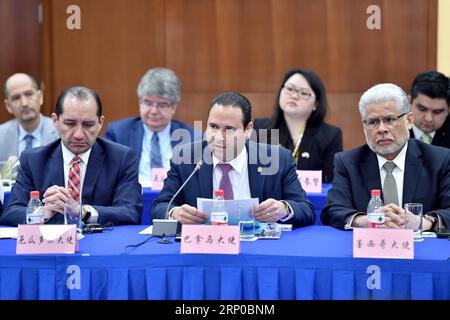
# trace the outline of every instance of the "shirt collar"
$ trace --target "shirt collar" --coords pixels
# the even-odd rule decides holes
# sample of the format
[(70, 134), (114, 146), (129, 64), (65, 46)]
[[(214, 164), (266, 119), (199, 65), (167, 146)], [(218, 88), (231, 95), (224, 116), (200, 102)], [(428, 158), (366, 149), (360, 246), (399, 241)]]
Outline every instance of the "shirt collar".
[[(242, 174), (245, 165), (247, 165), (248, 154), (247, 153), (247, 149), (244, 145), (244, 147), (237, 157), (228, 162), (227, 163), (231, 165), (233, 169), (237, 171), (240, 174)], [(217, 159), (213, 154), (213, 164), (214, 168), (220, 163), (225, 163)]]
[[(162, 130), (159, 132), (157, 132), (160, 139), (169, 139), (170, 141), (171, 123), (170, 121), (167, 126)], [(151, 138), (155, 132), (149, 129), (147, 125), (144, 123), (143, 122), (144, 131), (145, 135), (148, 135), (150, 139)]]
[[(412, 128), (414, 133), (414, 137), (418, 139), (422, 138), (420, 137), (425, 133), (413, 124), (413, 126)], [(427, 134), (433, 139), (436, 132), (437, 131), (434, 131)]]
[[(399, 169), (403, 172), (404, 172), (405, 166), (406, 154), (408, 146), (408, 142), (407, 142), (395, 159), (392, 160)], [(379, 169), (381, 171), (385, 163), (391, 160), (389, 160), (377, 154)]]
[(24, 140), (26, 135), (30, 135), (34, 137), (36, 139), (40, 139), (43, 127), (43, 120), (41, 115), (39, 115), (40, 119), (39, 124), (33, 132), (29, 133), (24, 129), (20, 123), (18, 123), (19, 129), (19, 141), (20, 141)]
[[(62, 153), (63, 155), (63, 161), (65, 166), (70, 166), (72, 160), (76, 155), (73, 153), (67, 148), (65, 146), (61, 140)], [(81, 159), (83, 163), (87, 165), (92, 148), (92, 147), (83, 153), (78, 155)]]

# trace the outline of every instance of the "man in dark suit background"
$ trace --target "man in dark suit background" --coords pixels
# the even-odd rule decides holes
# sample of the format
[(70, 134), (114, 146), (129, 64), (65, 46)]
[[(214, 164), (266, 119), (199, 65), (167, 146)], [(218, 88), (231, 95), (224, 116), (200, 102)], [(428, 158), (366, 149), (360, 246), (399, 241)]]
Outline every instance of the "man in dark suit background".
[(130, 148), (99, 138), (98, 134), (103, 124), (102, 105), (97, 93), (91, 89), (83, 87), (74, 87), (64, 90), (58, 98), (55, 111), (52, 115), (53, 122), (61, 138), (51, 144), (23, 152), (20, 159), (20, 166), (15, 185), (12, 189), (7, 208), (0, 217), (0, 224), (13, 225), (25, 223), (26, 209), (30, 191), (39, 190), (45, 206), (44, 215), (46, 223), (64, 223), (64, 205), (71, 199), (81, 202), (83, 210), (82, 219), (87, 223), (139, 224), (141, 219), (142, 201), (141, 187), (138, 182), (137, 157)]
[(140, 160), (139, 163), (139, 181), (151, 181), (151, 168), (169, 168), (169, 162), (173, 152), (173, 148), (180, 142), (187, 143), (195, 140), (193, 127), (173, 119), (177, 105), (180, 100), (180, 85), (179, 80), (175, 73), (171, 70), (163, 68), (155, 68), (149, 70), (142, 78), (138, 86), (137, 92), (139, 103), (140, 117), (134, 117), (125, 119), (110, 123), (105, 133), (105, 138), (132, 148)]
[(336, 154), (334, 163), (335, 167), (334, 183), (328, 193), (327, 203), (321, 214), (323, 224), (343, 229), (354, 227), (367, 227), (366, 211), (372, 189), (382, 189), (386, 224), (390, 228), (405, 228), (405, 212), (402, 204), (413, 202), (422, 203), (424, 212), (423, 222), (424, 230), (433, 230), (443, 225), (450, 226), (450, 150), (430, 145), (416, 139), (409, 139), (409, 132), (414, 120), (413, 113), (409, 111), (409, 103), (405, 92), (394, 84), (380, 84), (369, 89), (362, 96), (359, 103), (359, 109), (362, 120), (367, 144), (352, 150)]
[[(315, 209), (308, 200), (297, 178), (295, 163), (291, 153), (286, 149), (271, 145), (258, 144), (249, 140), (254, 125), (251, 121), (251, 105), (247, 98), (234, 92), (227, 92), (220, 95), (213, 100), (210, 106), (207, 128), (205, 132), (206, 141), (198, 141), (188, 145), (181, 146), (171, 160), (171, 167), (159, 197), (154, 201), (151, 214), (153, 218), (170, 218), (186, 224), (205, 223), (208, 217), (206, 213), (199, 211), (196, 207), (196, 201), (198, 197), (211, 198), (214, 190), (222, 186), (229, 186), (225, 192), (225, 199), (239, 199), (254, 197), (259, 197), (260, 204), (255, 208), (255, 219), (264, 222), (278, 222), (293, 223), (295, 227), (315, 224)], [(194, 169), (199, 160), (205, 161), (203, 165), (174, 200), (170, 208), (168, 206), (170, 200)]]
[(448, 116), (450, 103), (450, 83), (448, 78), (441, 73), (434, 71), (428, 71), (417, 75), (412, 84), (411, 91), (411, 110), (414, 115), (414, 122), (410, 134), (411, 138), (416, 138), (428, 143), (439, 146), (450, 148), (450, 121)]

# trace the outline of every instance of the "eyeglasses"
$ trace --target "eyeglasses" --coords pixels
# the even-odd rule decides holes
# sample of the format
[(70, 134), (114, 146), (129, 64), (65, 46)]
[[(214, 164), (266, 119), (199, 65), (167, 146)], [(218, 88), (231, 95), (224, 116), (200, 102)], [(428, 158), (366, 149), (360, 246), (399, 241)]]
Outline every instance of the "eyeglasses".
[(294, 93), (297, 93), (300, 98), (304, 100), (308, 100), (313, 94), (310, 90), (303, 88), (298, 89), (291, 85), (286, 85), (286, 83), (283, 87), (284, 90), (286, 94), (290, 96), (294, 95)]
[(149, 108), (153, 107), (153, 106), (159, 109), (165, 110), (173, 107), (174, 105), (174, 103), (173, 102), (167, 103), (169, 102), (154, 102), (149, 100), (143, 99), (141, 99), (141, 103), (145, 106)]
[(395, 126), (396, 122), (402, 117), (408, 113), (406, 112), (398, 116), (393, 115), (389, 115), (384, 117), (379, 118), (375, 118), (363, 119), (362, 121), (366, 128), (371, 129), (377, 129), (382, 121), (386, 126), (391, 127)]

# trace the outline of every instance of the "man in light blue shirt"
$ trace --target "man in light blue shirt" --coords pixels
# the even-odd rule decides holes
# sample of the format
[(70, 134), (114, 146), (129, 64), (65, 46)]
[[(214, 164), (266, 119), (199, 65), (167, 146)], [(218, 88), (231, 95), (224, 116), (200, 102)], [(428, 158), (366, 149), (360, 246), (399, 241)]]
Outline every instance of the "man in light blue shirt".
[(50, 118), (44, 116), (39, 112), (43, 103), (43, 95), (37, 84), (36, 80), (27, 74), (18, 73), (11, 76), (5, 81), (3, 89), (5, 97), (4, 103), (7, 111), (16, 118), (0, 125), (0, 155), (0, 161), (5, 161), (11, 156), (20, 156), (21, 152), (25, 150), (47, 144), (59, 138)]
[(105, 133), (105, 138), (133, 148), (139, 160), (139, 179), (142, 184), (151, 180), (151, 170), (155, 168), (164, 168), (169, 169), (174, 147), (181, 142), (188, 143), (201, 138), (201, 134), (194, 138), (194, 129), (189, 125), (173, 119), (177, 105), (180, 100), (180, 85), (178, 77), (172, 70), (164, 68), (155, 68), (149, 70), (142, 78), (137, 89), (140, 117), (132, 117), (110, 123)]

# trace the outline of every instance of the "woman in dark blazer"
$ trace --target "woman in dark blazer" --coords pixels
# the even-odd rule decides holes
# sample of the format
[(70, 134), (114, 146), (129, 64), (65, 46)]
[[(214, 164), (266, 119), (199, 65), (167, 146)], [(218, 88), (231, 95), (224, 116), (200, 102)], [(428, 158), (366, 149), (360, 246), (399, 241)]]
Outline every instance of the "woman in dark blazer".
[(266, 142), (259, 129), (268, 129), (268, 143), (277, 143), (274, 134), (270, 129), (279, 129), (279, 144), (291, 150), (297, 163), (297, 170), (322, 170), (323, 182), (327, 183), (333, 181), (333, 162), (335, 153), (343, 150), (343, 138), (341, 129), (323, 122), (327, 111), (327, 100), (325, 88), (320, 78), (314, 72), (304, 69), (292, 69), (285, 74), (276, 98), (274, 113), (270, 118), (259, 118), (254, 121), (254, 128), (258, 132), (259, 142)]

